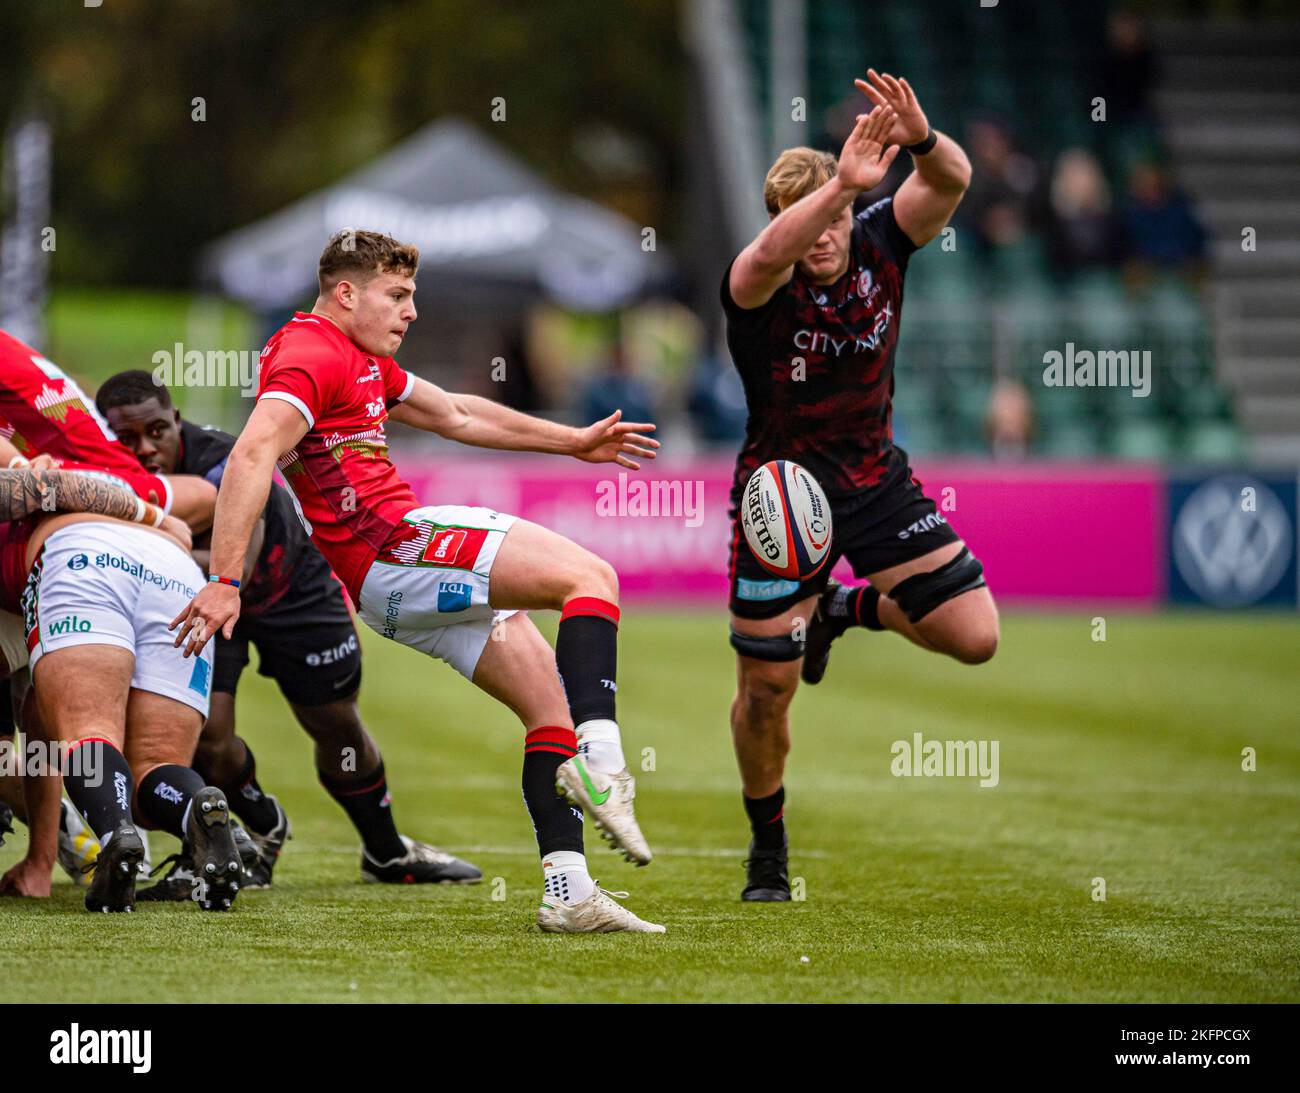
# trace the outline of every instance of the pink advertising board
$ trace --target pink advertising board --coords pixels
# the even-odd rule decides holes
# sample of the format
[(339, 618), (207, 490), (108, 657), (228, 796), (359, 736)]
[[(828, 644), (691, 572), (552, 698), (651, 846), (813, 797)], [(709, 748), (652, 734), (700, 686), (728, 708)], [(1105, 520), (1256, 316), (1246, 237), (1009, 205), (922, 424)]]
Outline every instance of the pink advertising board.
[[(990, 586), (1001, 601), (1152, 606), (1163, 596), (1163, 477), (1156, 468), (1062, 464), (1012, 465), (919, 460), (914, 472), (985, 565)], [(731, 462), (715, 459), (649, 465), (638, 472), (542, 457), (434, 457), (398, 455), (399, 464), (422, 502), (488, 505), (556, 529), (605, 558), (618, 569), (623, 596), (631, 601), (725, 606), (730, 527), (727, 517)], [(836, 575), (850, 573), (843, 561)]]

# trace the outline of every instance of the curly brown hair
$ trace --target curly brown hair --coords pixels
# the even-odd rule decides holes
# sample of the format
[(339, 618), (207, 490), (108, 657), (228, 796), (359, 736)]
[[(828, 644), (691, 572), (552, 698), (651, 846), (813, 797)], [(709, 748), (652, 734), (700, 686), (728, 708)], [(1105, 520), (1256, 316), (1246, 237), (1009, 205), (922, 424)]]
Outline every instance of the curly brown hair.
[(417, 273), (419, 262), (419, 251), (416, 246), (399, 242), (389, 235), (365, 230), (344, 229), (331, 237), (322, 254), (317, 268), (321, 295), (330, 292), (342, 279), (364, 284), (379, 272), (391, 272), (413, 277)]

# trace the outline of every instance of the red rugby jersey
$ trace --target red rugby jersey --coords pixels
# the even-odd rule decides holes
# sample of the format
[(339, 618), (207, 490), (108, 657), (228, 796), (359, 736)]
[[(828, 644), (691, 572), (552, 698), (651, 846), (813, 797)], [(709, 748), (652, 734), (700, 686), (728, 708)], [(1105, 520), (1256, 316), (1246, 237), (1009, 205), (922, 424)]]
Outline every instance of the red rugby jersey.
[(296, 498), (309, 533), (357, 603), (368, 568), (402, 521), (402, 517), (420, 504), (388, 456), (385, 425), (390, 407), (410, 396), (415, 380), (391, 358), (366, 355), (330, 319), (301, 312), (272, 336), (262, 354), (258, 400), (277, 399), (293, 405), (307, 421), (308, 431), (294, 448), (280, 456), (278, 467)]
[(21, 453), (29, 457), (46, 453), (62, 461), (75, 461), (108, 471), (126, 481), (139, 497), (170, 512), (173, 492), (166, 478), (145, 472), (129, 449), (121, 443), (88, 396), (59, 367), (28, 346), (0, 330), (0, 435), (10, 440)]

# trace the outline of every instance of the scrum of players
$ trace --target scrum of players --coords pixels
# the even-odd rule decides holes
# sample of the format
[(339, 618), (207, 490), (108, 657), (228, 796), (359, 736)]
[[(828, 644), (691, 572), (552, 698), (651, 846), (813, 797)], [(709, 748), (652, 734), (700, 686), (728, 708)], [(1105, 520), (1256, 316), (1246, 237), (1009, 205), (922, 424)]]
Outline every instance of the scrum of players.
[[(577, 429), (530, 417), (485, 399), (451, 394), (405, 371), (392, 359), (411, 320), (418, 253), (386, 236), (365, 232), (331, 239), (320, 261), (320, 299), (273, 336), (262, 356), (258, 400), (239, 439), (188, 423), (148, 372), (126, 372), (105, 381), (93, 402), (55, 363), (0, 331), (0, 671), (5, 735), (24, 732), (23, 754), (45, 758), (0, 775), (0, 837), (17, 820), (29, 827), (28, 853), (0, 879), (0, 894), (48, 897), (55, 863), (86, 883), (85, 906), (95, 912), (133, 911), (138, 901), (190, 901), (203, 911), (228, 911), (242, 891), (267, 887), (291, 827), (285, 809), (258, 781), (253, 751), (236, 731), (235, 695), (251, 646), (314, 747), (318, 779), (361, 836), (361, 879), (394, 884), (479, 882), (476, 866), (398, 831), (379, 747), (359, 716), (361, 660), (353, 614), (388, 638), (446, 663), (516, 714), (524, 727), (523, 794), (538, 843), (544, 881), (536, 925), (551, 933), (665, 931), (638, 917), (590, 877), (585, 857), (584, 818), (628, 861), (645, 866), (652, 855), (639, 827), (615, 709), (619, 588), (612, 567), (566, 538), (522, 519), (475, 506), (421, 505), (387, 456), (388, 417), (474, 445), (557, 454), (632, 467), (655, 455), (654, 425), (609, 419)], [(147, 829), (165, 830), (182, 842), (146, 887)], [(526, 612), (543, 608), (562, 612), (554, 649)], [(294, 496), (273, 479), (278, 467)]]

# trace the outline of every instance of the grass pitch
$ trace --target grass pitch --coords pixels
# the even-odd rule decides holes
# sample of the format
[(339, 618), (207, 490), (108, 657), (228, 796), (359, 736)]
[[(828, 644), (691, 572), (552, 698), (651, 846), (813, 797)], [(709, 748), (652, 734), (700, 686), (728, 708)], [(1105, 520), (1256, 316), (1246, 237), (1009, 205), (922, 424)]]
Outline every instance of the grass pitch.
[[(620, 718), (634, 767), (651, 747), (654, 770), (639, 771), (638, 812), (657, 858), (647, 870), (628, 867), (589, 832), (589, 863), (605, 887), (631, 890), (633, 910), (670, 928), (666, 937), (554, 937), (533, 927), (541, 872), (518, 786), (522, 735), (510, 716), (442, 666), (366, 633), (362, 711), (384, 750), (400, 829), (475, 860), (487, 877), (477, 888), (403, 888), (361, 884), (356, 839), (343, 814), (314, 783), (310, 745), (269, 682), (248, 671), (240, 696), (241, 729), (256, 751), (261, 783), (284, 801), (295, 826), (271, 891), (245, 893), (227, 916), (184, 905), (142, 905), (133, 916), (91, 916), (61, 873), (52, 900), (0, 902), (0, 972), (10, 1001), (926, 1001), (1300, 1001), (1296, 895), (1300, 890), (1300, 623), (1290, 616), (1110, 616), (1106, 642), (1093, 642), (1090, 617), (1010, 615), (994, 662), (969, 669), (910, 647), (896, 636), (854, 633), (837, 645), (826, 681), (796, 698), (787, 815), (804, 901), (772, 906), (740, 904), (746, 831), (726, 721), (734, 668), (723, 615), (656, 615), (633, 609), (623, 622), (620, 663)], [(1000, 784), (985, 789), (975, 779), (894, 777), (890, 745), (919, 731), (925, 738), (999, 741)], [(6, 869), (26, 845), (21, 831), (0, 853)], [(155, 859), (174, 849), (174, 840), (154, 834)], [(1255, 748), (1257, 770), (1243, 772), (1243, 748)]]

